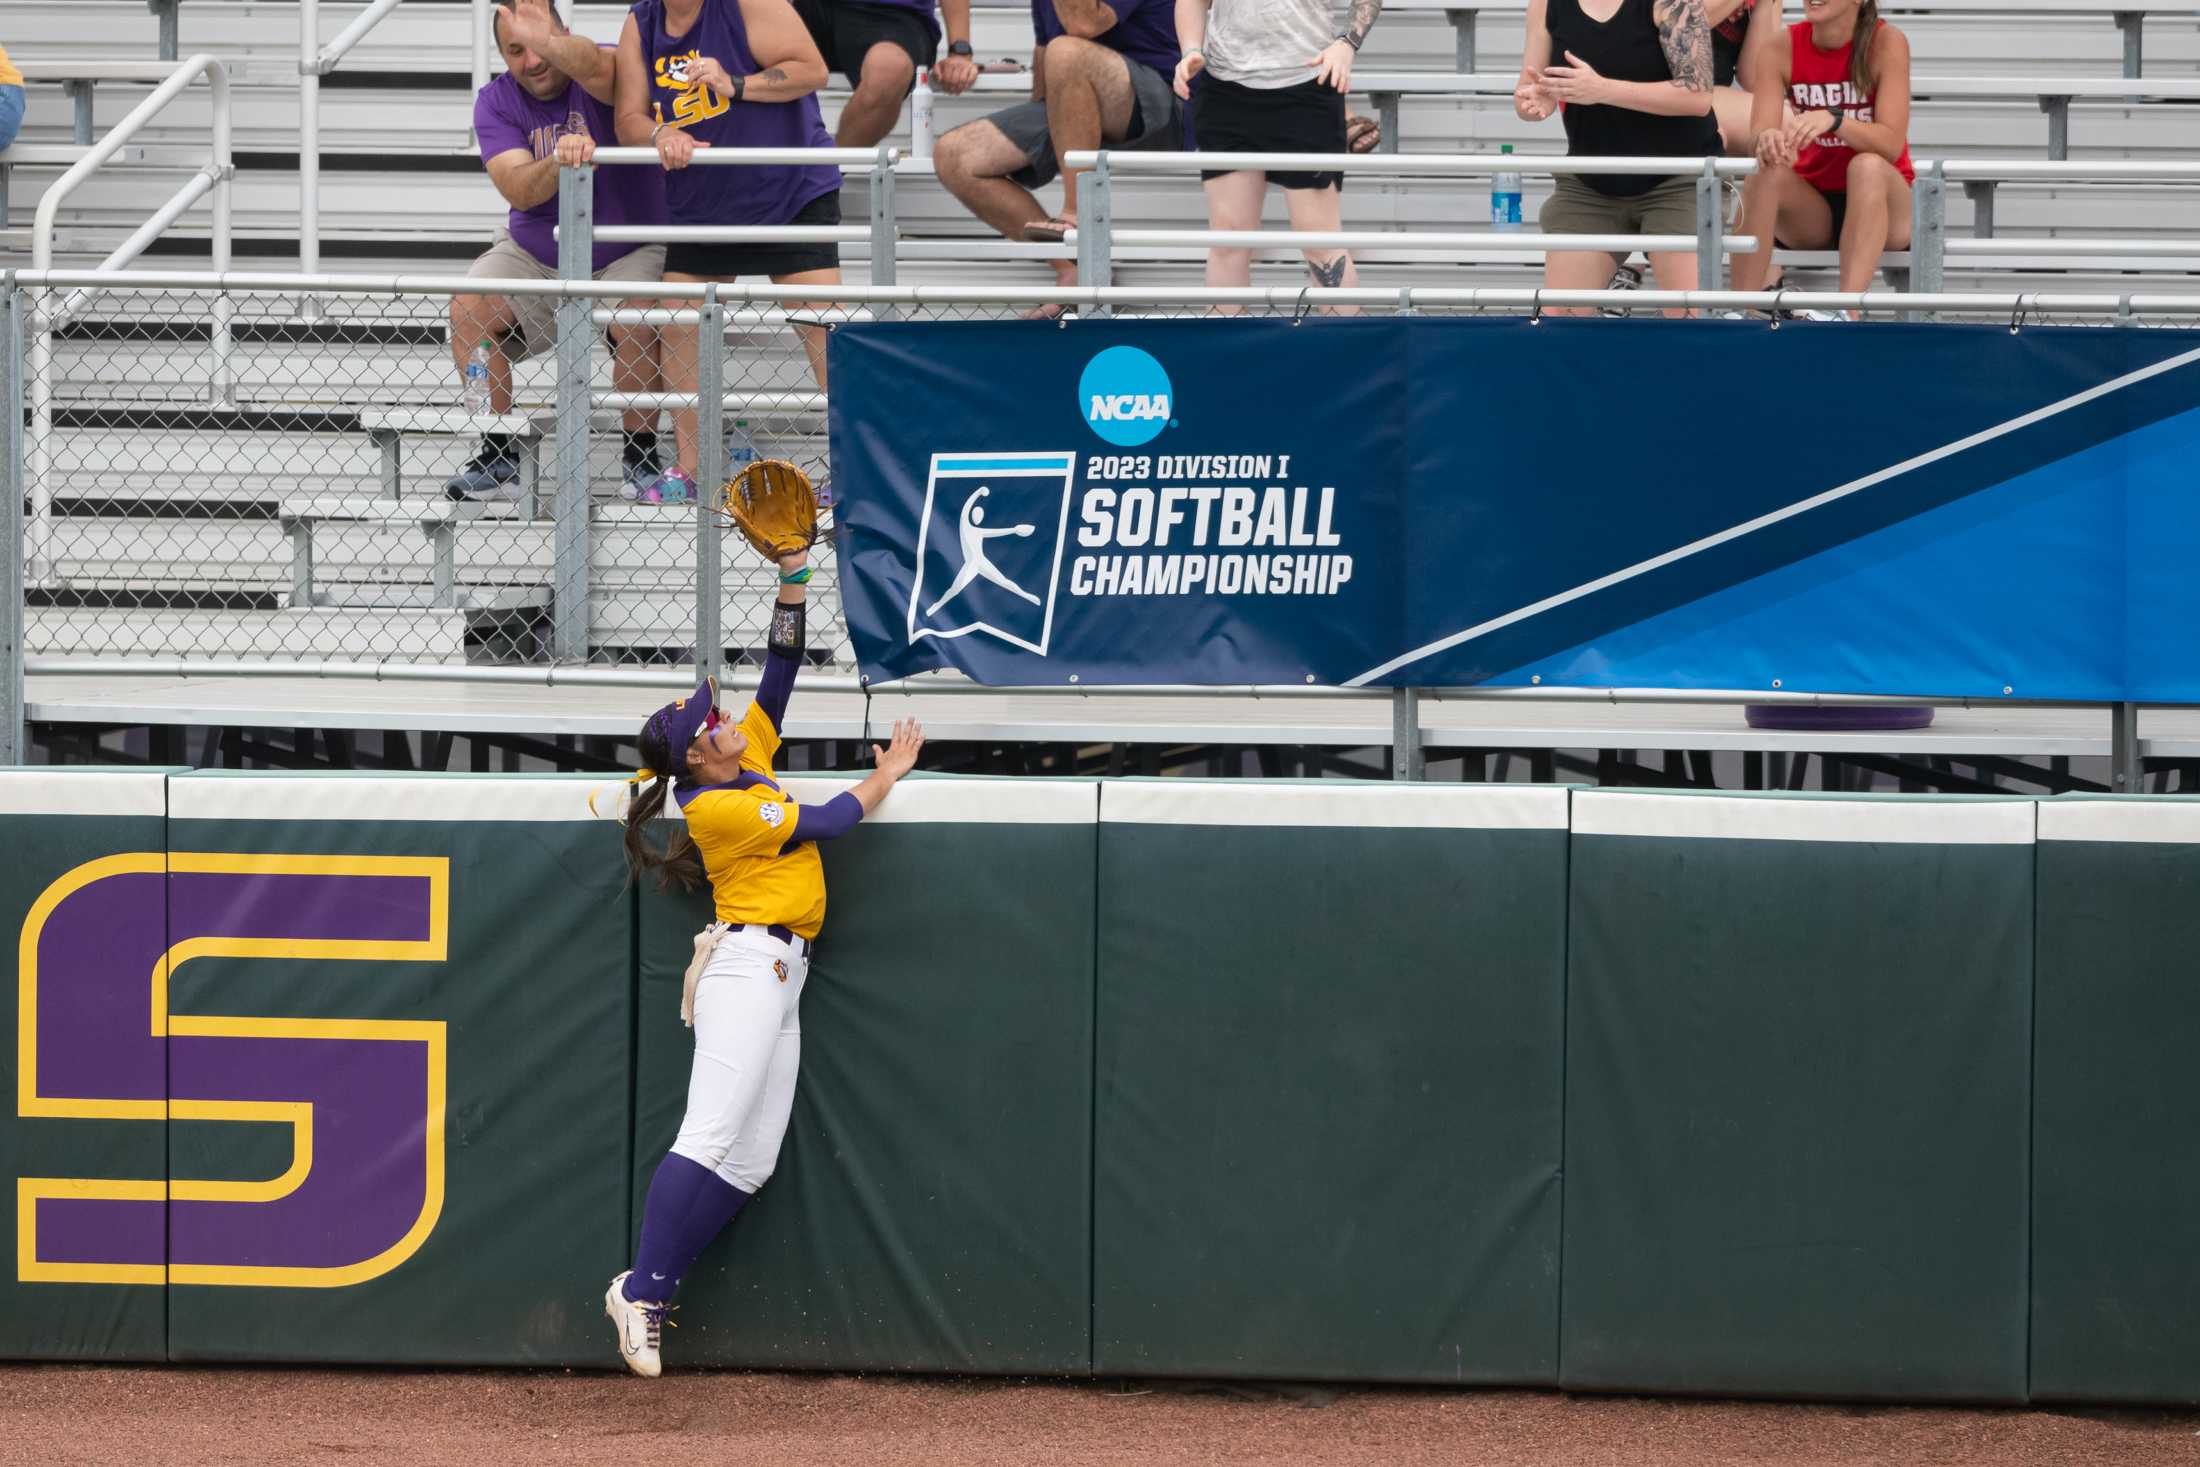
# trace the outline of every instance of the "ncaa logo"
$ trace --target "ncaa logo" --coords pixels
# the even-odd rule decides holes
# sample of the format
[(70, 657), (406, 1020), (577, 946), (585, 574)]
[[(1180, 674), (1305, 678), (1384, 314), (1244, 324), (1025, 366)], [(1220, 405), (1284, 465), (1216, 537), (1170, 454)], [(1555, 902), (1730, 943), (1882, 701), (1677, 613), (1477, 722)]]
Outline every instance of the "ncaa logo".
[(1172, 388), (1166, 372), (1154, 356), (1133, 346), (1117, 345), (1097, 353), (1085, 366), (1078, 385), (1079, 407), (1089, 427), (1104, 441), (1124, 448), (1146, 444), (1171, 424)]

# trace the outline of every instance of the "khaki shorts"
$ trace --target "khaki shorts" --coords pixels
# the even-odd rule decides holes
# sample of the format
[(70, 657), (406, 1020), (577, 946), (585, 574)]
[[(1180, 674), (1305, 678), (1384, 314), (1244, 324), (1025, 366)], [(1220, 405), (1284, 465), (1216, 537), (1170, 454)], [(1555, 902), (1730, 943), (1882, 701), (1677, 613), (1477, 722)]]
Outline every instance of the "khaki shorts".
[[(555, 349), (556, 297), (544, 295), (517, 295), (505, 298), (516, 319), (516, 327), (507, 335), (506, 356), (513, 361)], [(500, 231), (491, 248), (474, 262), (467, 273), (469, 278), (545, 281), (557, 279), (557, 272), (514, 242), (507, 232)], [(657, 283), (664, 279), (665, 246), (649, 245), (633, 250), (594, 274), (594, 280)]]
[(1645, 193), (1628, 196), (1610, 196), (1596, 190), (1577, 176), (1567, 175), (1556, 178), (1553, 192), (1541, 209), (1537, 222), (1543, 233), (1600, 235), (1635, 234), (1696, 235), (1696, 182), (1692, 176), (1661, 181)]

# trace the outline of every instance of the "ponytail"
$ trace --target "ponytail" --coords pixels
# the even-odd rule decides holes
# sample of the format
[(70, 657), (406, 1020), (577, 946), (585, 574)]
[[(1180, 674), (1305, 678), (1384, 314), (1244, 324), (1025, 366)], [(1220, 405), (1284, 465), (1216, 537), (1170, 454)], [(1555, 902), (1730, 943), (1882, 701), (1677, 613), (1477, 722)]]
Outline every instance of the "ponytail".
[(656, 727), (645, 727), (638, 744), (646, 767), (637, 778), (640, 788), (628, 804), (622, 842), (631, 880), (646, 874), (653, 876), (660, 890), (668, 891), (676, 886), (689, 892), (701, 885), (705, 877), (700, 856), (684, 826), (670, 835), (661, 850), (647, 838), (648, 826), (664, 812), (675, 775), (655, 771), (672, 768), (672, 753)]
[(1852, 37), (1849, 80), (1862, 102), (1869, 103), (1876, 90), (1876, 73), (1870, 55), (1880, 23), (1878, 0), (1861, 0)]

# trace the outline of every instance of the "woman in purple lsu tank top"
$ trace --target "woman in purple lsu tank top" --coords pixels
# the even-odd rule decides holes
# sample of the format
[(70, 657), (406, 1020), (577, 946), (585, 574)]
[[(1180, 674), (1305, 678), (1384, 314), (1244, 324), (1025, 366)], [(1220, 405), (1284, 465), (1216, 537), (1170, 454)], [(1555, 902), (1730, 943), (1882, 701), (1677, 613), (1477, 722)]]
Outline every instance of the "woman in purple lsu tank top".
[[(837, 165), (689, 167), (700, 149), (831, 147), (815, 94), (828, 78), (825, 63), (789, 0), (639, 0), (627, 18), (618, 48), (616, 123), (622, 144), (655, 147), (665, 170), (669, 217), (672, 225), (838, 225), (841, 177)], [(838, 247), (830, 243), (674, 243), (667, 246), (666, 279), (673, 281), (727, 281), (760, 273), (776, 284), (839, 284)], [(698, 374), (697, 329), (667, 326), (662, 334), (664, 375), (673, 392), (694, 393)], [(679, 474), (692, 489), (699, 459), (697, 412), (675, 411)], [(825, 387), (824, 330), (800, 325), (799, 333), (820, 389)], [(667, 499), (681, 489), (667, 483)]]

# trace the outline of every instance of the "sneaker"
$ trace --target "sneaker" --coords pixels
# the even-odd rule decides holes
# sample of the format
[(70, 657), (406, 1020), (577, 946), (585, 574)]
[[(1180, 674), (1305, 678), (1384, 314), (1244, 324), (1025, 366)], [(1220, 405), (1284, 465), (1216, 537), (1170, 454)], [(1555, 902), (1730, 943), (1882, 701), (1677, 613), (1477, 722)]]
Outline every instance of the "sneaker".
[(647, 1379), (661, 1376), (661, 1336), (666, 1310), (665, 1305), (638, 1302), (627, 1299), (622, 1286), (632, 1271), (626, 1271), (612, 1279), (605, 1295), (605, 1310), (618, 1332), (618, 1348), (624, 1362), (632, 1372)]
[(675, 468), (663, 473), (649, 492), (642, 495), (642, 502), (686, 505), (696, 503), (698, 496), (696, 484), (683, 470)]
[(476, 501), (493, 500), (517, 500), (520, 496), (520, 467), (515, 451), (482, 443), (472, 458), (444, 485), (447, 497), (454, 500)]
[[(1615, 270), (1605, 288), (1608, 292), (1640, 289), (1644, 278), (1643, 271), (1630, 265), (1622, 265)], [(1614, 306), (1601, 307), (1601, 314), (1608, 316), (1620, 316), (1628, 314), (1625, 308)]]
[(653, 463), (638, 460), (626, 463), (619, 491), (621, 499), (632, 502), (661, 502), (657, 490), (663, 474)]

